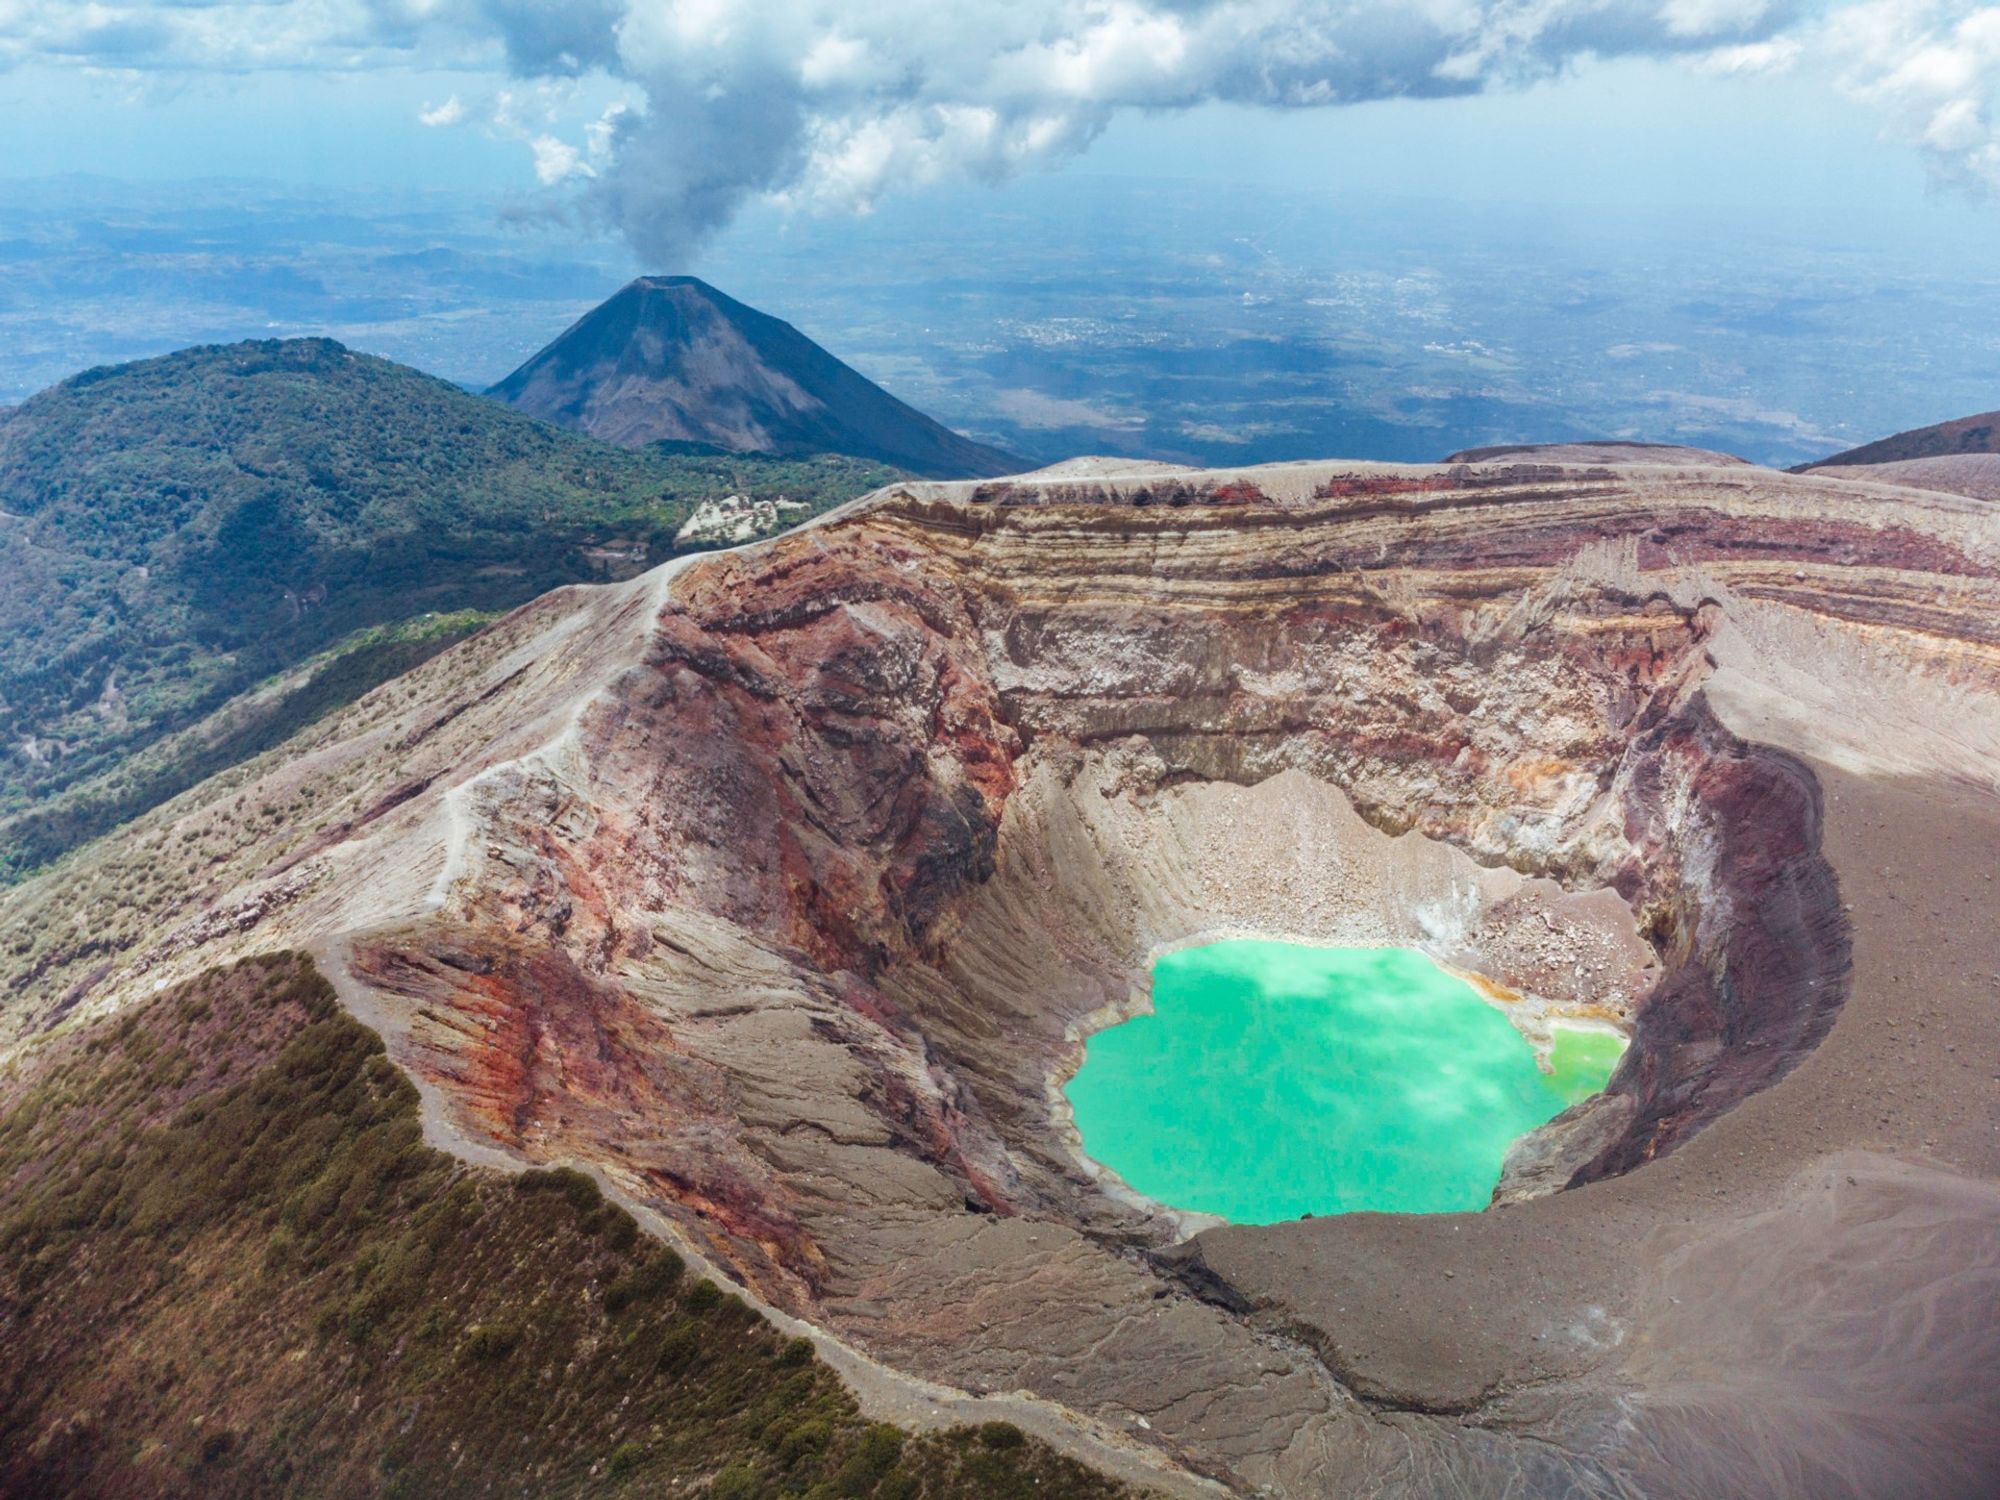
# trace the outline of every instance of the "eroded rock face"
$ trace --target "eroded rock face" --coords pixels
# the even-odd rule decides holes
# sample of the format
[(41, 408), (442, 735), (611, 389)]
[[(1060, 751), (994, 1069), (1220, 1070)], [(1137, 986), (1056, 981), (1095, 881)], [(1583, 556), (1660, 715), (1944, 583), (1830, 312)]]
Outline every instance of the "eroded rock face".
[[(757, 1293), (904, 1371), (970, 1390), (1024, 1390), (1238, 1487), (1395, 1494), (1510, 1477), (1619, 1492), (1607, 1384), (1571, 1392), (1558, 1415), (1515, 1393), (1593, 1379), (1617, 1344), (1602, 1306), (1465, 1342), (1433, 1325), (1427, 1300), (1288, 1305), (1283, 1286), (1332, 1283), (1298, 1236), (1174, 1248), (1188, 1227), (1099, 1178), (1079, 1154), (1057, 1088), (1088, 1030), (1142, 1005), (1149, 959), (1164, 946), (1237, 933), (1419, 946), (1482, 980), (1531, 1036), (1564, 1013), (1617, 1021), (1634, 1041), (1609, 1090), (1520, 1144), (1491, 1221), (1526, 1212), (1565, 1245), (1641, 1232), (1594, 1215), (1613, 1179), (1644, 1176), (1808, 1058), (1841, 1012), (1852, 955), (1807, 742), (1754, 743), (1739, 726), (1837, 690), (1894, 709), (1932, 691), (1973, 715), (1954, 742), (1985, 745), (2000, 650), (1992, 520), (1949, 496), (1856, 499), (1835, 485), (1745, 469), (1488, 464), (1422, 470), (1298, 465), (1234, 474), (1087, 475), (894, 490), (793, 535), (552, 607), (469, 681), (445, 676), (415, 729), (363, 721), (313, 752), (324, 780), (396, 743), (396, 786), (354, 786), (319, 837), (213, 903), (257, 920), (188, 928), (196, 945), (98, 978), (94, 1006), (222, 945), (312, 941), (426, 1092), (437, 1131), (463, 1148), (594, 1165), (634, 1201), (664, 1213)], [(1462, 1215), (1393, 1223), (1394, 1265), (1450, 1265)], [(1488, 1413), (1582, 1457), (1422, 1415)], [(1945, 752), (1916, 732), (1898, 741), (1899, 768)], [(1857, 709), (1839, 755), (1875, 722)]]
[[(1844, 942), (1832, 878), (1819, 857), (1812, 777), (1778, 752), (1750, 749), (1717, 724), (1701, 695), (1713, 602), (1591, 578), (1589, 554), (1550, 517), (1508, 542), (1516, 574), (1538, 553), (1554, 578), (1494, 578), (1490, 528), (1467, 529), (1461, 508), (1400, 516), (1394, 549), (1355, 520), (1351, 482), (1332, 506), (1243, 510), (1237, 482), (1214, 507), (1030, 506), (893, 496), (846, 523), (696, 566), (679, 582), (646, 656), (585, 723), (591, 829), (551, 845), (537, 883), (584, 892), (585, 915), (690, 906), (803, 958), (813, 983), (833, 981), (846, 1006), (943, 1059), (954, 1081), (1006, 1077), (977, 1113), (1022, 1134), (978, 1149), (994, 1161), (1047, 1135), (1017, 1060), (1048, 1069), (1083, 1016), (1123, 998), (1155, 947), (1228, 922), (1296, 931), (1312, 924), (1245, 889), (1148, 923), (1143, 890), (1203, 853), (1156, 845), (1085, 889), (1074, 863), (1048, 859), (1050, 805), (1089, 782), (1092, 796), (1148, 807), (1190, 785), (1256, 786), (1289, 772), (1342, 792), (1366, 822), (1471, 856), (1399, 902), (1413, 913), (1498, 865), (1571, 891), (1614, 891), (1652, 951), (1612, 927), (1616, 972), (1514, 951), (1556, 892), (1501, 909), (1497, 891), (1423, 927), (1385, 914), (1378, 930), (1417, 942), (1546, 1006), (1637, 1022), (1633, 1060), (1601, 1105), (1624, 1122), (1607, 1141), (1601, 1118), (1556, 1133), (1592, 1144), (1568, 1176), (1586, 1180), (1649, 1159), (1788, 1067), (1826, 1028), (1843, 992)], [(1015, 976), (986, 977), (965, 957), (975, 939), (1037, 955), (1027, 1034), (989, 1045), (980, 1023)], [(648, 953), (645, 934), (574, 932), (576, 902), (550, 916), (525, 893), (506, 912), (511, 926), (538, 919), (601, 966)], [(995, 872), (1003, 857), (1014, 869), (1042, 868), (1053, 897), (1038, 903)], [(1299, 860), (1297, 825), (1257, 840), (1280, 866)], [(1010, 823), (1009, 799), (1038, 774), (1046, 786)], [(470, 880), (480, 901), (507, 900), (508, 880)], [(1729, 546), (1754, 549), (1755, 528), (1735, 522)], [(1078, 909), (1094, 904), (1093, 932), (1074, 937)], [(1656, 966), (1663, 977), (1642, 996), (1634, 972)]]

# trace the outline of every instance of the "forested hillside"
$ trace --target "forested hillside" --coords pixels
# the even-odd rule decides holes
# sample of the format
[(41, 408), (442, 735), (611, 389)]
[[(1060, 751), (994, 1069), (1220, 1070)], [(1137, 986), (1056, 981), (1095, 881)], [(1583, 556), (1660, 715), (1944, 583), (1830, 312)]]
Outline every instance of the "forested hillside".
[[(130, 757), (282, 670), (327, 653), (312, 702), (332, 707), (449, 643), (491, 613), (564, 583), (628, 575), (671, 554), (677, 531), (698, 501), (720, 495), (785, 496), (819, 510), (893, 479), (893, 469), (838, 457), (771, 459), (692, 451), (622, 450), (541, 422), (408, 368), (313, 339), (200, 348), (82, 374), (31, 399), (0, 424), (0, 874), (20, 874), (216, 768), (216, 745), (173, 766), (119, 778)], [(375, 628), (399, 624), (391, 650)]]

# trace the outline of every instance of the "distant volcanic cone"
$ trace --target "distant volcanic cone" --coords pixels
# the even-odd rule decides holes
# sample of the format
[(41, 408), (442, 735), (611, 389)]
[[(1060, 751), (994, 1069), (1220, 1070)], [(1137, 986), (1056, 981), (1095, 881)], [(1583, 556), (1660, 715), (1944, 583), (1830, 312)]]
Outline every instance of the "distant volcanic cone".
[(638, 447), (661, 441), (693, 442), (733, 451), (794, 455), (837, 453), (884, 462), (929, 477), (981, 477), (1016, 472), (1028, 466), (1007, 454), (961, 436), (886, 392), (787, 324), (736, 301), (694, 277), (639, 277), (589, 313), (488, 393), (527, 413), (623, 446)]

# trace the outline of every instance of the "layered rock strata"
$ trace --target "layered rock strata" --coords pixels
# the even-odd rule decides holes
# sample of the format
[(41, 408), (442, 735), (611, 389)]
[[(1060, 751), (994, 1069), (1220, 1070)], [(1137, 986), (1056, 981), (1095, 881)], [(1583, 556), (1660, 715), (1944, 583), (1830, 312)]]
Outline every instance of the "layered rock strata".
[[(1855, 935), (1826, 839), (1828, 773), (1991, 793), (2000, 757), (2000, 530), (1978, 502), (1729, 467), (1567, 464), (1508, 458), (1439, 468), (1297, 465), (1224, 474), (1150, 469), (893, 489), (792, 535), (614, 587), (549, 596), (231, 786), (166, 811), (129, 848), (193, 847), (211, 883), (163, 941), (101, 957), (85, 939), (35, 952), (13, 972), (12, 1029), (99, 1010), (228, 952), (309, 942), (424, 1090), (435, 1137), (464, 1151), (589, 1164), (765, 1298), (901, 1372), (973, 1392), (1016, 1392), (1230, 1487), (1396, 1494), (1509, 1482), (1588, 1493), (1671, 1493), (1660, 1440), (1639, 1453), (1619, 1403), (1665, 1378), (1624, 1353), (1636, 1327), (1687, 1328), (1643, 1289), (1664, 1226), (1711, 1223), (1724, 1256), (1746, 1206), (1725, 1164), (1706, 1192), (1676, 1166), (1750, 1100), (1776, 1099), (1844, 1014)], [(1144, 1004), (1148, 962), (1166, 946), (1243, 933), (1417, 946), (1476, 976), (1532, 1037), (1564, 1014), (1617, 1022), (1633, 1042), (1608, 1091), (1520, 1143), (1495, 1212), (1203, 1233), (1100, 1176), (1079, 1153), (1057, 1089), (1088, 1031)], [(1860, 1137), (1795, 1141), (1742, 1184), (1756, 1204)], [(234, 796), (304, 811), (316, 833), (293, 846), (212, 813)], [(1980, 1245), (1980, 1190), (1952, 1188), (1953, 1223)], [(9, 902), (16, 922), (59, 899), (40, 886)]]

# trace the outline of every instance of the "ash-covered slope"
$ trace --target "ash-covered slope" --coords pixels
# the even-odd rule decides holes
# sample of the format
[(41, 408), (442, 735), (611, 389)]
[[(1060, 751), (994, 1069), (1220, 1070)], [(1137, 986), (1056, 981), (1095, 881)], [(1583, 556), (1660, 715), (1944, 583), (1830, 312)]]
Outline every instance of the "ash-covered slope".
[[(1499, 463), (1448, 466), (1307, 464), (895, 486), (786, 538), (539, 600), (223, 783), (202, 787), (0, 906), (0, 1037), (93, 1024), (234, 956), (301, 945), (424, 1091), (430, 1139), (480, 1159), (587, 1164), (643, 1220), (657, 1215), (758, 1298), (830, 1332), (835, 1367), (929, 1409), (942, 1385), (1078, 1450), (1281, 1495), (1991, 1495), (1999, 1470), (2000, 1149), (1989, 1029), (2000, 929), (1986, 919), (2000, 842), (2000, 522), (1983, 502), (1732, 466)], [(1353, 1217), (1202, 1231), (1112, 1190), (1078, 1158), (1057, 1091), (1087, 1032), (1142, 1002), (1148, 957), (1166, 945), (1245, 930), (1331, 943), (1408, 943), (1488, 979), (1511, 1015), (1607, 1018), (1634, 1034), (1612, 1088), (1522, 1143), (1487, 1214)]]
[(590, 312), (488, 393), (524, 411), (624, 447), (638, 447), (662, 441), (700, 443), (732, 451), (787, 455), (836, 453), (883, 462), (934, 478), (1002, 475), (1024, 467), (1012, 457), (953, 432), (880, 388), (786, 323), (746, 306), (691, 276), (639, 277)]
[(1876, 482), (1956, 494), (1979, 499), (2000, 501), (2000, 453), (1966, 453), (1946, 456), (1811, 469), (1806, 472), (1854, 481)]

